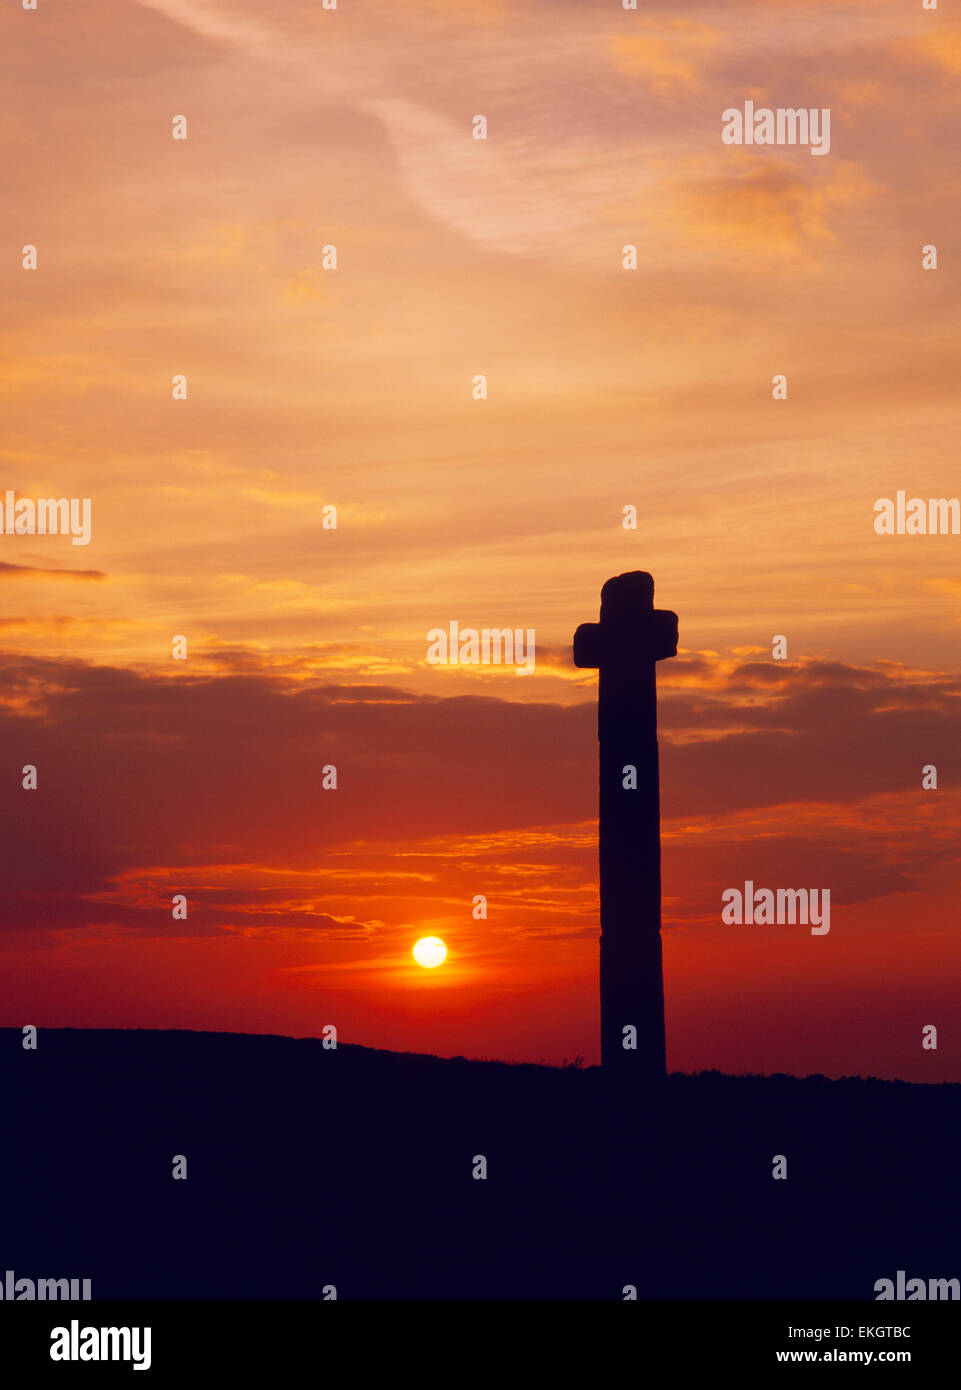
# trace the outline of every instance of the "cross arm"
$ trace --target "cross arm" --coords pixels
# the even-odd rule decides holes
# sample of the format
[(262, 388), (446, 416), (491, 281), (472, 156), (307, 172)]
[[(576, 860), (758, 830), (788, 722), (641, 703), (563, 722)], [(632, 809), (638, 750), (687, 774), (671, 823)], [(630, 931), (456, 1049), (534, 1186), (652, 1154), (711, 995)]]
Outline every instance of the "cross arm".
[(575, 631), (573, 646), (574, 665), (580, 668), (628, 667), (647, 662), (654, 662), (677, 655), (678, 640), (678, 616), (671, 611), (652, 609), (628, 625), (605, 622), (581, 624)]

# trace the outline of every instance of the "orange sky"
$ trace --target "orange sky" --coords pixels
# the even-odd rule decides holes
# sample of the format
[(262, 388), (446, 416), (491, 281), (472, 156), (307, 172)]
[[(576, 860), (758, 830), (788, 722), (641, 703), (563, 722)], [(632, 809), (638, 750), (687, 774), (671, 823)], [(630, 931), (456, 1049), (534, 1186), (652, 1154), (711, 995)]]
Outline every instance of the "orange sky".
[[(569, 664), (573, 627), (595, 617), (602, 580), (630, 568), (654, 573), (658, 602), (679, 612), (681, 656), (660, 668), (666, 967), (670, 1065), (961, 1079), (957, 756), (961, 718), (959, 537), (877, 537), (877, 497), (958, 495), (957, 146), (961, 31), (949, 12), (900, 3), (671, 4), (630, 13), (611, 3), (244, 3), (221, 0), (42, 0), (0, 13), (6, 206), (0, 276), (4, 487), (26, 496), (91, 497), (93, 540), (0, 535), (4, 878), (0, 1023), (209, 1027), (311, 1034), (333, 1021), (350, 1042), (529, 1059), (597, 1058), (594, 679)], [(831, 886), (832, 933), (720, 924), (720, 892), (749, 878), (769, 886)], [(832, 108), (831, 152), (722, 145), (721, 111), (744, 103)], [(450, 622), (536, 629), (537, 670), (428, 666), (425, 633)], [(443, 936), (451, 956), (436, 973), (412, 965), (409, 945), (426, 933)], [(174, 892), (190, 898), (188, 923), (169, 919)], [(920, 791), (923, 764), (939, 766), (940, 790)], [(940, 1025), (940, 1050), (921, 1051), (920, 1029)], [(323, 793), (319, 769), (334, 762), (342, 785)], [(38, 764), (38, 792), (20, 789), (23, 764)], [(188, 636), (188, 662), (170, 659), (173, 635)], [(771, 639), (786, 634), (789, 661), (772, 662)], [(486, 923), (470, 917), (475, 893), (491, 901)], [(939, 270), (921, 269), (924, 245), (938, 245)], [(788, 400), (771, 399), (774, 374), (787, 374)], [(488, 141), (470, 138), (475, 114), (487, 115)], [(37, 245), (38, 270), (20, 268), (25, 244)], [(489, 399), (471, 399), (476, 373), (488, 376)], [(626, 243), (638, 247), (638, 270), (620, 267)], [(188, 140), (170, 138), (176, 114), (187, 115)], [(176, 373), (188, 377), (188, 399), (171, 399)]]

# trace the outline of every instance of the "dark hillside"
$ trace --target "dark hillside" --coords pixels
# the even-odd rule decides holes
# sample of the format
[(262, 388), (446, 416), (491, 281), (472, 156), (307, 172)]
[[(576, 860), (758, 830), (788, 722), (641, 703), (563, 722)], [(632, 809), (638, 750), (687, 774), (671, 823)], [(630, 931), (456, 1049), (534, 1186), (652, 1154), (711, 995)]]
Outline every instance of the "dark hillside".
[[(0, 1078), (4, 1118), (0, 1275), (92, 1277), (94, 1297), (317, 1298), (332, 1284), (341, 1298), (533, 1297), (618, 1299), (630, 1283), (642, 1298), (872, 1298), (878, 1277), (961, 1277), (958, 1175), (961, 1170), (961, 1088), (875, 1081), (674, 1075), (658, 1093), (619, 1102), (606, 1091), (601, 1072), (444, 1059), (277, 1037), (184, 1032), (40, 1030), (38, 1051), (23, 1051), (20, 1032), (0, 1029)], [(787, 1181), (771, 1179), (775, 1154), (787, 1157)], [(187, 1157), (187, 1181), (172, 1180), (172, 1159)], [(472, 1178), (474, 1155), (487, 1159), (487, 1181)]]

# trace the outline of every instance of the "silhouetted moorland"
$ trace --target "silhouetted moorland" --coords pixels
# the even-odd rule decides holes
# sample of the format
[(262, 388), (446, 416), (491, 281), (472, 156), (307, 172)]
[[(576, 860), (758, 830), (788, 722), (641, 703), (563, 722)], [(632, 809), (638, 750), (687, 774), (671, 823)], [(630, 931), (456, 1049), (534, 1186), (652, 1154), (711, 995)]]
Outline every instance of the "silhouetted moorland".
[[(616, 1099), (599, 1071), (448, 1059), (278, 1037), (170, 1031), (41, 1030), (37, 1052), (23, 1051), (19, 1030), (0, 1030), (0, 1071), (4, 1116), (0, 1267), (28, 1277), (91, 1277), (94, 1297), (319, 1298), (325, 1285), (336, 1285), (339, 1298), (621, 1298), (624, 1285), (636, 1285), (639, 1298), (874, 1298), (874, 1281), (902, 1269), (921, 1278), (961, 1276), (958, 1181), (961, 1164), (961, 1087), (854, 1079), (673, 1075), (657, 1093)], [(775, 1154), (787, 1156), (787, 1181), (771, 1179)], [(172, 1180), (172, 1159), (187, 1157), (187, 1181)], [(475, 1154), (487, 1158), (487, 1180), (472, 1178)]]

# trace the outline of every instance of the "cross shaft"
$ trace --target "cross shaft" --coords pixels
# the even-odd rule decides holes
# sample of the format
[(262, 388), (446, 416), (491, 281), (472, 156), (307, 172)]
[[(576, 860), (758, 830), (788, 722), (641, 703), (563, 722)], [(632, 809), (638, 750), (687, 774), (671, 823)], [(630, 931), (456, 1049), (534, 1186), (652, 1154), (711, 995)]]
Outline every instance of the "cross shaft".
[(631, 572), (608, 580), (602, 588), (600, 622), (580, 625), (574, 636), (574, 665), (599, 668), (598, 733), (600, 752), (599, 843), (601, 919), (600, 966), (602, 1064), (613, 1071), (647, 1080), (665, 1076), (666, 1066), (661, 940), (660, 817), (655, 662), (677, 654), (677, 614), (653, 608), (653, 578), (645, 572)]

